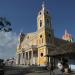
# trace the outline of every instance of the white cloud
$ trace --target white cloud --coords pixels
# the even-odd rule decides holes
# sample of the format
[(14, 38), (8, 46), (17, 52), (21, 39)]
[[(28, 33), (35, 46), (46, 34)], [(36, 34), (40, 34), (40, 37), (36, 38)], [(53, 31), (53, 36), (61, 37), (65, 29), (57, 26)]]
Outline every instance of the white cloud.
[(0, 32), (0, 58), (7, 58), (12, 57), (16, 55), (16, 51), (17, 41), (17, 37), (16, 33), (12, 32)]

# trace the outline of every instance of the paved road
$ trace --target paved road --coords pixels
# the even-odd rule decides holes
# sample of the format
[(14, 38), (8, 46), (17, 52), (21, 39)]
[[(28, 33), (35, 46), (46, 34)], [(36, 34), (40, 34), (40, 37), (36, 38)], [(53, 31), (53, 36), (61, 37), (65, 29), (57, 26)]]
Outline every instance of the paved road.
[(41, 73), (29, 73), (24, 75), (75, 75), (75, 73), (73, 74), (55, 74), (51, 73), (51, 74), (48, 72), (45, 72)]
[(75, 75), (75, 73), (67, 74), (63, 74), (63, 73), (58, 71), (58, 70), (54, 72), (53, 72), (50, 74), (50, 72), (48, 71), (37, 72), (39, 71), (31, 73), (25, 73), (25, 71), (21, 71), (13, 70), (11, 71), (7, 71), (5, 74), (5, 75)]
[(30, 73), (24, 74), (27, 75), (75, 75), (75, 73), (74, 72), (70, 73), (67, 74), (63, 73), (57, 69), (52, 72), (51, 73), (47, 71), (42, 72)]
[[(3, 75), (50, 75), (50, 72), (46, 70), (40, 70), (42, 71), (38, 70), (40, 71), (30, 72), (30, 69), (28, 68), (29, 69), (25, 68), (15, 68), (11, 67), (13, 68), (10, 67), (5, 70), (5, 74)], [(63, 74), (59, 69), (55, 69), (52, 73), (51, 71), (51, 75), (75, 75), (75, 73), (67, 74)]]
[(16, 67), (9, 66), (5, 67), (4, 75), (23, 75), (27, 73), (28, 73), (28, 69), (27, 69), (20, 67)]

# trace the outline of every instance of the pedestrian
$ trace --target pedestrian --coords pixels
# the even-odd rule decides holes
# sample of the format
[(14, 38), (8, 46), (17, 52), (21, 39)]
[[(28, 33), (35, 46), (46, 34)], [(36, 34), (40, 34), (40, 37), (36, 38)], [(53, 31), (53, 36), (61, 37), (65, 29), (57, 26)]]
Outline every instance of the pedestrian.
[(63, 70), (63, 64), (60, 62), (58, 62), (57, 67), (61, 70)]

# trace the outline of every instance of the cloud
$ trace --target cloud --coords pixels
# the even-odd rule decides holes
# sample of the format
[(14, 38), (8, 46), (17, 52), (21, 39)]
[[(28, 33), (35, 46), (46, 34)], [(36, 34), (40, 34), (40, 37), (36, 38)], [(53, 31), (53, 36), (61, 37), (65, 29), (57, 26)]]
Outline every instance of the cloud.
[(16, 56), (16, 47), (18, 42), (17, 39), (18, 38), (16, 34), (17, 33), (11, 32), (0, 32), (0, 58), (7, 58)]

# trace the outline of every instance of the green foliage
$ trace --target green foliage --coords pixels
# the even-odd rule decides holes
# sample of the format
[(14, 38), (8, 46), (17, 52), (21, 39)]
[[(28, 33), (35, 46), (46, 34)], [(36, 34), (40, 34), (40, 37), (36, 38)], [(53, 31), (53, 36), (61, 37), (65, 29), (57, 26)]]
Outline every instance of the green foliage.
[(2, 59), (0, 59), (0, 69), (3, 65), (4, 67), (4, 60)]
[(3, 31), (7, 32), (12, 31), (12, 29), (11, 26), (10, 28), (11, 24), (5, 17), (0, 17), (0, 31)]
[(3, 63), (4, 60), (2, 59), (0, 59), (0, 63)]

